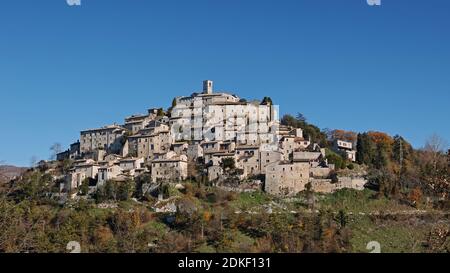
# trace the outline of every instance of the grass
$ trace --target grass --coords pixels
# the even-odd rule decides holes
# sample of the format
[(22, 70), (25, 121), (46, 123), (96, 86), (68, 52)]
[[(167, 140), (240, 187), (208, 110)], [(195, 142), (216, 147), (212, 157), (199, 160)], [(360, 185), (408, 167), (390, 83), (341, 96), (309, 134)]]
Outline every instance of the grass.
[(372, 241), (380, 242), (382, 253), (412, 253), (423, 252), (422, 242), (426, 240), (426, 237), (431, 228), (431, 224), (425, 225), (424, 224), (412, 226), (404, 221), (378, 221), (378, 223), (371, 220), (369, 216), (356, 216), (351, 220), (349, 225), (352, 234), (351, 243), (354, 252), (365, 253), (370, 252), (366, 248), (367, 244)]
[(155, 219), (152, 220), (145, 224), (144, 229), (151, 231), (157, 234), (161, 237), (166, 233), (167, 233), (169, 229), (165, 224), (160, 222)]
[(374, 198), (375, 192), (367, 189), (360, 191), (349, 189), (343, 189), (334, 193), (321, 196), (321, 200), (319, 202), (322, 208), (329, 209), (336, 211), (343, 210), (346, 212), (359, 213), (388, 212), (397, 211), (414, 210), (410, 207), (405, 205), (399, 205), (396, 201), (385, 198)]
[(259, 191), (255, 191), (257, 192), (244, 193), (240, 193), (237, 198), (237, 199), (231, 202), (230, 206), (234, 207), (235, 209), (244, 210), (254, 209), (270, 202), (272, 199), (271, 197), (263, 192)]
[(233, 233), (234, 241), (232, 244), (231, 248), (234, 249), (238, 250), (240, 252), (246, 252), (250, 251), (255, 242), (255, 240), (251, 237), (245, 234), (240, 231), (237, 231)]
[(180, 197), (184, 195), (177, 189), (176, 189), (174, 184), (169, 184), (168, 187), (168, 193), (170, 197)]
[(199, 253), (217, 253), (216, 249), (212, 246), (211, 246), (206, 243), (203, 244), (195, 249), (194, 252)]

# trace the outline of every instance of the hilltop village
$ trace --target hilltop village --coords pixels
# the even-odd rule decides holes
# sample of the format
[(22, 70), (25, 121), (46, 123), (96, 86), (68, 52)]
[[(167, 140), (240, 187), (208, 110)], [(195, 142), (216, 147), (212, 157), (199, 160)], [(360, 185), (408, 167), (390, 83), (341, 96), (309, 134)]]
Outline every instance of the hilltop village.
[[(343, 188), (363, 189), (366, 182), (362, 177), (338, 177), (335, 173), (335, 166), (326, 160), (326, 150), (304, 136), (302, 129), (281, 125), (279, 119), (279, 108), (267, 97), (260, 101), (248, 101), (226, 91), (214, 92), (212, 81), (206, 80), (203, 84), (203, 90), (184, 97), (175, 97), (169, 109), (156, 108), (148, 110), (146, 114), (133, 115), (124, 119), (123, 125), (113, 124), (99, 128), (80, 131), (79, 141), (72, 144), (68, 150), (57, 154), (57, 161), (69, 161), (70, 165), (60, 184), (60, 193), (73, 197), (77, 195), (77, 190), (85, 183), (89, 183), (89, 192), (94, 192), (109, 180), (122, 181), (135, 178), (145, 174), (150, 177), (150, 181), (144, 189), (150, 191), (162, 183), (173, 183), (177, 185), (194, 177), (201, 177), (202, 181), (232, 190), (243, 191), (262, 189), (270, 194), (281, 197), (292, 196), (306, 189), (327, 193)], [(355, 144), (341, 139), (334, 139), (333, 150), (347, 158), (350, 162), (356, 160)]]

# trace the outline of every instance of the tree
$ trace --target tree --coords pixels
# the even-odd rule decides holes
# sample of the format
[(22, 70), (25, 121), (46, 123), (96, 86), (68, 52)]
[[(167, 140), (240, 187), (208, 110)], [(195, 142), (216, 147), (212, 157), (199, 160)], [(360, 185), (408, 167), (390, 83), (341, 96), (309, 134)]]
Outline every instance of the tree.
[(235, 168), (235, 162), (234, 158), (228, 157), (230, 158), (223, 158), (222, 161), (222, 166), (225, 172), (226, 169), (227, 170), (234, 170)]
[(422, 198), (423, 194), (420, 188), (413, 188), (415, 189), (411, 190), (408, 196), (408, 200), (409, 200), (412, 206), (417, 207), (417, 206), (420, 202)]
[(439, 153), (443, 153), (448, 147), (448, 143), (443, 138), (436, 134), (431, 135), (426, 142), (424, 149), (424, 150), (435, 154)]
[(117, 192), (116, 196), (118, 201), (126, 201), (130, 199), (133, 193), (133, 184), (131, 180), (126, 180), (122, 182), (118, 182)]
[(176, 107), (177, 103), (177, 101), (175, 97), (172, 101), (171, 107), (173, 108)]
[(4, 174), (3, 172), (6, 166), (2, 166), (6, 163), (4, 162), (6, 161), (0, 160), (0, 181), (1, 183), (2, 179), (5, 179), (5, 181), (9, 180), (9, 177)]
[(296, 127), (294, 128), (299, 128), (297, 122), (297, 121), (292, 115), (286, 114), (288, 115), (284, 115), (281, 120), (281, 124), (287, 126)]
[(378, 169), (382, 169), (388, 166), (389, 162), (389, 158), (388, 153), (389, 148), (386, 143), (381, 142), (376, 145), (376, 152), (373, 162), (374, 167)]
[(312, 142), (316, 142), (322, 147), (328, 147), (327, 134), (323, 132), (316, 126), (308, 123), (306, 117), (299, 112), (295, 118), (291, 115), (284, 115), (281, 120), (281, 124), (287, 126), (298, 128), (302, 128), (305, 138), (309, 138)]
[(432, 135), (427, 141), (424, 148), (420, 153), (419, 161), (419, 165), (421, 168), (421, 173), (422, 179), (426, 182), (426, 186), (436, 195), (443, 199), (447, 198), (450, 194), (450, 181), (449, 162), (447, 161), (447, 157), (444, 153), (444, 149), (446, 149), (447, 145), (445, 141), (440, 137), (436, 135)]
[(298, 122), (306, 124), (307, 118), (301, 113), (297, 113), (297, 114), (296, 118)]
[(448, 173), (450, 173), (450, 148), (447, 153), (447, 161), (448, 169)]
[(38, 158), (38, 157), (33, 155), (30, 159), (30, 167), (34, 168), (35, 166), (36, 168), (39, 159)]
[(336, 140), (336, 139), (346, 141), (348, 141), (352, 143), (356, 143), (357, 139), (357, 133), (351, 131), (339, 130), (337, 129), (330, 132), (331, 136), (331, 139)]
[[(175, 98), (172, 100), (171, 107), (170, 106), (167, 110), (166, 116), (167, 114), (170, 117), (172, 115), (172, 111), (174, 107), (175, 108), (177, 104), (177, 99)], [(164, 116), (164, 114), (160, 113), (158, 113), (158, 116)]]
[(143, 185), (145, 184), (149, 184), (151, 183), (151, 179), (150, 174), (148, 174), (144, 173), (135, 178), (135, 184), (134, 191), (133, 195), (137, 198), (141, 198), (146, 196), (144, 195), (147, 194), (143, 192)]
[(116, 198), (117, 186), (115, 182), (110, 180), (111, 181), (106, 181), (105, 185), (100, 189), (100, 197), (103, 197), (105, 201), (106, 200), (116, 200)]
[(344, 169), (346, 166), (346, 162), (342, 156), (329, 149), (326, 149), (326, 158), (328, 161), (330, 163), (335, 165), (336, 169)]
[(345, 227), (347, 225), (348, 221), (347, 216), (344, 210), (340, 209), (338, 214), (336, 218), (336, 220), (338, 223), (341, 229)]
[(384, 133), (378, 132), (367, 132), (369, 133), (357, 134), (357, 150), (356, 159), (359, 164), (364, 164), (377, 169), (381, 169), (386, 167), (389, 165), (392, 152), (392, 145), (394, 141), (391, 137)]
[(369, 176), (369, 184), (373, 189), (378, 191), (378, 196), (383, 196), (388, 198), (390, 197), (394, 198), (398, 197), (399, 191), (399, 180), (395, 177), (386, 169), (380, 170), (372, 169)]
[(273, 105), (272, 99), (269, 97), (264, 97), (261, 103), (261, 105)]
[(51, 155), (50, 160), (55, 160), (57, 158), (57, 154), (61, 153), (62, 149), (61, 147), (62, 147), (60, 143), (55, 143), (50, 147)]
[(84, 179), (80, 187), (80, 193), (83, 195), (87, 195), (89, 192), (89, 178), (85, 178), (87, 179)]
[(369, 131), (367, 134), (371, 139), (374, 143), (378, 144), (383, 143), (383, 144), (392, 145), (392, 143), (395, 141), (390, 136), (385, 133), (381, 132), (373, 131)]
[(160, 107), (157, 111), (157, 115), (158, 117), (162, 117), (165, 116), (165, 113), (163, 109), (161, 108)]
[(314, 209), (315, 205), (315, 200), (314, 191), (313, 191), (311, 182), (308, 182), (305, 186), (305, 191), (307, 204), (309, 209)]
[(414, 150), (411, 144), (410, 144), (402, 137), (398, 135), (394, 136), (394, 142), (392, 148), (392, 157), (391, 155), (392, 160), (398, 167), (398, 172), (400, 177), (403, 177), (410, 168), (413, 163)]

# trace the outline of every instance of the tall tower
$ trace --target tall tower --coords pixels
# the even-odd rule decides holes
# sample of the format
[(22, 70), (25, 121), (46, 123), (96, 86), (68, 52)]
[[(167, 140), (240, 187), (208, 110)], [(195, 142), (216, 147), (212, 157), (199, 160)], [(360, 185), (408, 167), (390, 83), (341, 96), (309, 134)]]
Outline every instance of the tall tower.
[(212, 94), (213, 92), (213, 81), (209, 80), (205, 80), (204, 82), (203, 80), (203, 93), (206, 94)]

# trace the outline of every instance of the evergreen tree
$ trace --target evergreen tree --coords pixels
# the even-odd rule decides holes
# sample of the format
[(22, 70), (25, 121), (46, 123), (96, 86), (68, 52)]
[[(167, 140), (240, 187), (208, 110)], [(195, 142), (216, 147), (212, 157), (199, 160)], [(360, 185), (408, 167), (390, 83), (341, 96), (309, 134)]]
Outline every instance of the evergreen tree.
[(172, 102), (172, 103), (171, 107), (174, 108), (175, 107), (177, 103), (176, 98), (174, 98)]
[(272, 99), (269, 97), (264, 97), (261, 103), (261, 105), (273, 105)]
[(388, 147), (384, 143), (380, 143), (376, 145), (376, 154), (374, 159), (373, 162), (374, 167), (378, 169), (382, 169), (388, 166), (389, 162), (389, 158), (387, 152)]
[(357, 150), (356, 159), (359, 165), (360, 164), (365, 164), (370, 166), (372, 164), (376, 154), (376, 148), (375, 144), (368, 134), (366, 133), (362, 133), (364, 134), (358, 134), (357, 141)]

